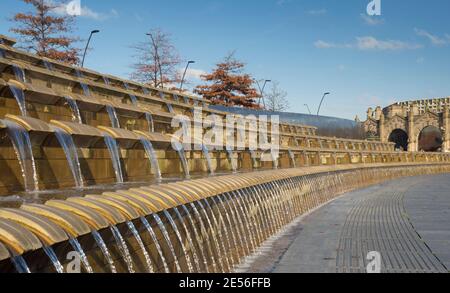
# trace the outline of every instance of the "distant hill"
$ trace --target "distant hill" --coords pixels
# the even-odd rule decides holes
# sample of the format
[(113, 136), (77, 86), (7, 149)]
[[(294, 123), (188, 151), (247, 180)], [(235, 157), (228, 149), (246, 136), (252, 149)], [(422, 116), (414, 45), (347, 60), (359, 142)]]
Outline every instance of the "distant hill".
[(333, 136), (347, 138), (364, 139), (364, 132), (359, 124), (351, 120), (333, 117), (311, 115), (285, 112), (274, 112), (254, 110), (234, 107), (216, 106), (209, 107), (217, 110), (239, 114), (244, 115), (278, 115), (281, 122), (300, 124), (318, 127), (318, 134), (324, 136)]

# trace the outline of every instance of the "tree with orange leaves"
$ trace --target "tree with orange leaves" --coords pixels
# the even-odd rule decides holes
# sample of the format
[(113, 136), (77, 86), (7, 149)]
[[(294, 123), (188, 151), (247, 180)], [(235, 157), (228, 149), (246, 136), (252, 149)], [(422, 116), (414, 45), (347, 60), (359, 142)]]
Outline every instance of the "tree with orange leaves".
[(256, 101), (260, 96), (255, 88), (253, 87), (254, 81), (249, 74), (244, 73), (245, 64), (235, 59), (233, 51), (220, 63), (218, 63), (212, 73), (201, 76), (203, 80), (210, 84), (197, 86), (194, 92), (211, 101), (212, 104), (215, 104), (227, 106), (241, 106), (241, 107), (257, 109), (260, 107)]
[(75, 64), (79, 63), (79, 49), (73, 47), (74, 42), (79, 40), (65, 35), (72, 31), (74, 17), (67, 15), (58, 16), (54, 11), (61, 7), (61, 3), (45, 0), (21, 0), (26, 3), (30, 4), (34, 7), (34, 11), (25, 13), (19, 13), (15, 14), (11, 21), (17, 23), (17, 27), (10, 29), (10, 31), (19, 35), (19, 40), (23, 49), (30, 51), (42, 57), (46, 57), (55, 60), (71, 64)]

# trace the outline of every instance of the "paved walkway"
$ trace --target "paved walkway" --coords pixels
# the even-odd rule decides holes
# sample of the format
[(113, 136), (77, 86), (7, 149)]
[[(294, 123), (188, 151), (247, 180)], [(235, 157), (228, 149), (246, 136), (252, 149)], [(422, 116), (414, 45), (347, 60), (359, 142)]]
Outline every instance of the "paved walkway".
[(380, 252), (382, 258), (381, 265), (382, 271), (387, 273), (446, 272), (450, 271), (450, 175), (433, 176), (406, 178), (386, 183), (355, 192), (348, 193), (304, 218), (283, 238), (275, 244), (274, 251), (283, 251), (275, 262), (268, 269), (268, 264), (255, 262), (253, 267), (250, 266), (249, 271), (267, 271), (292, 273), (359, 272), (366, 272), (367, 254), (372, 251)]

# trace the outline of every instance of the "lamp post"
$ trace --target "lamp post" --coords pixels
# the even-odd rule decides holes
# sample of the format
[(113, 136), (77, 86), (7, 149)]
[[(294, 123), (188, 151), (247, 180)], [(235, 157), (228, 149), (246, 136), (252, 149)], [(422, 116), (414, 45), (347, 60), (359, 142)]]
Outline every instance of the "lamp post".
[[(152, 33), (148, 33), (145, 35), (149, 36), (152, 42), (152, 45), (155, 51), (157, 65), (159, 69), (161, 81), (161, 88), (164, 88), (164, 83), (161, 63), (160, 61), (160, 57), (158, 51), (158, 46), (155, 41), (155, 38), (154, 38)], [(156, 81), (156, 76), (155, 79)], [(155, 85), (156, 87), (156, 84)]]
[(188, 61), (183, 75), (180, 86), (180, 91), (182, 91), (183, 87), (183, 85), (187, 71), (190, 64), (194, 64), (196, 62), (194, 61)]
[(87, 52), (87, 50), (89, 46), (91, 39), (94, 33), (95, 34), (101, 32), (98, 30), (95, 30), (91, 31), (91, 32), (85, 48), (83, 56), (82, 61), (81, 67), (84, 67), (84, 63)]
[(308, 104), (304, 104), (304, 107), (305, 105), (310, 115), (312, 115), (311, 111)]
[(256, 80), (255, 80), (257, 84), (260, 91), (261, 98), (263, 101), (263, 105), (265, 110), (266, 108), (264, 97), (264, 91), (267, 84), (271, 82), (271, 80), (265, 80), (262, 89), (260, 86), (259, 82)]
[(317, 115), (318, 117), (321, 109), (322, 104), (324, 100), (327, 95), (331, 95), (329, 94), (331, 93), (328, 92), (324, 93), (324, 94), (321, 101), (317, 112)]

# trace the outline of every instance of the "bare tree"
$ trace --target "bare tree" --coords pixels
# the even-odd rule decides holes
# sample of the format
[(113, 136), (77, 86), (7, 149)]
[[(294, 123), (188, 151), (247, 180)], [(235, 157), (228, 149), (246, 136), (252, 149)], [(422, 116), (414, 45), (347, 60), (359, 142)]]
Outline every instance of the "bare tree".
[(164, 32), (160, 29), (152, 29), (147, 35), (149, 38), (145, 41), (131, 47), (137, 52), (135, 53), (136, 63), (133, 64), (134, 71), (131, 75), (131, 78), (140, 82), (150, 84), (156, 87), (164, 87), (165, 84), (173, 84), (180, 81), (180, 75), (177, 70), (181, 60), (176, 49), (172, 43), (170, 35)]
[(271, 83), (273, 84), (271, 89), (264, 97), (267, 110), (274, 112), (283, 111), (287, 110), (289, 107), (289, 103), (286, 99), (287, 95), (287, 92), (281, 89), (279, 83), (280, 82), (275, 81)]
[(74, 21), (74, 17), (67, 15), (57, 16), (53, 13), (61, 4), (61, 2), (44, 0), (21, 0), (24, 2), (33, 6), (34, 11), (25, 13), (18, 13), (10, 20), (17, 25), (9, 30), (19, 35), (20, 47), (24, 49), (32, 52), (40, 56), (76, 65), (79, 61), (79, 49), (73, 47), (73, 43), (79, 40), (68, 35), (72, 30)]

